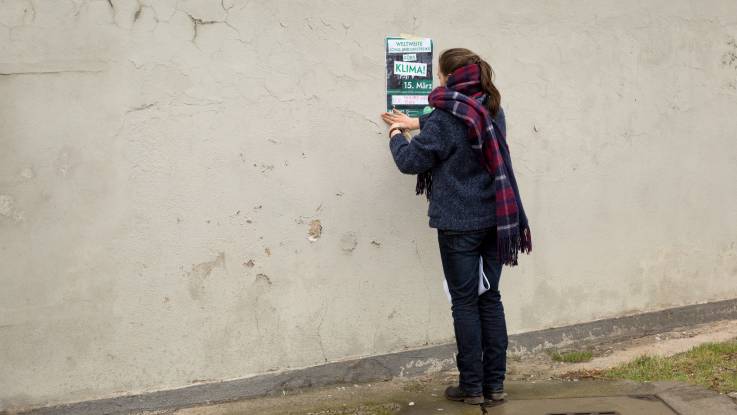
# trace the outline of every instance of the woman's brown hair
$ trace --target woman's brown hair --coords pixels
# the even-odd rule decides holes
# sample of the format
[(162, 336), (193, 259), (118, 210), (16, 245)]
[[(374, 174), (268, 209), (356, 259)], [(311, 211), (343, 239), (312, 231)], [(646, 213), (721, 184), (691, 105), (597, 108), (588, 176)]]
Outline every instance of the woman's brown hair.
[(496, 116), (500, 108), (501, 98), (500, 93), (493, 83), (493, 71), (490, 65), (478, 55), (468, 49), (462, 48), (454, 48), (443, 51), (439, 59), (439, 65), (441, 73), (447, 76), (451, 74), (458, 68), (471, 64), (478, 64), (480, 71), (480, 78), (482, 90), (488, 95), (486, 102), (486, 106), (492, 116)]

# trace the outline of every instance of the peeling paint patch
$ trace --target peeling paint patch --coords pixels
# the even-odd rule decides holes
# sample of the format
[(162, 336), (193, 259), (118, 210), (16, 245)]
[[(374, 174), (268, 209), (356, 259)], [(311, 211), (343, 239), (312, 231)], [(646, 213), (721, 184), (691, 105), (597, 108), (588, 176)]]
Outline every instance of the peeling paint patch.
[(729, 50), (723, 55), (722, 60), (723, 65), (736, 69), (737, 69), (737, 39), (730, 39), (727, 43)]
[[(737, 39), (731, 38), (727, 43), (728, 49), (722, 57), (722, 64), (729, 69), (733, 69), (737, 71)], [(737, 79), (732, 79), (728, 85), (733, 89), (737, 89)]]
[(23, 169), (22, 169), (20, 173), (20, 175), (23, 179), (30, 180), (34, 178), (35, 177), (35, 173), (32, 167), (27, 167)]
[(193, 265), (192, 270), (188, 275), (189, 281), (189, 291), (191, 298), (196, 300), (202, 298), (205, 292), (205, 287), (204, 282), (214, 269), (220, 267), (224, 268), (225, 264), (225, 256), (224, 252), (220, 252), (214, 260)]
[(18, 210), (15, 206), (15, 202), (14, 198), (8, 195), (0, 195), (0, 217), (6, 217), (11, 219), (16, 222), (22, 222), (25, 218), (24, 213)]
[(341, 237), (340, 244), (341, 249), (345, 252), (353, 252), (356, 247), (358, 242), (357, 239), (357, 235), (353, 232), (347, 232)]
[(71, 171), (72, 165), (70, 158), (70, 153), (69, 149), (63, 149), (59, 154), (57, 161), (57, 171), (61, 177), (67, 177)]
[(316, 242), (321, 236), (323, 229), (320, 220), (312, 220), (309, 224), (308, 235), (307, 239), (311, 242)]
[(12, 197), (7, 195), (0, 195), (0, 215), (5, 216), (10, 216), (13, 210), (13, 204), (14, 202)]
[(263, 164), (257, 165), (259, 164), (253, 164), (253, 166), (259, 169), (262, 174), (266, 174), (274, 170), (274, 165), (272, 164)]

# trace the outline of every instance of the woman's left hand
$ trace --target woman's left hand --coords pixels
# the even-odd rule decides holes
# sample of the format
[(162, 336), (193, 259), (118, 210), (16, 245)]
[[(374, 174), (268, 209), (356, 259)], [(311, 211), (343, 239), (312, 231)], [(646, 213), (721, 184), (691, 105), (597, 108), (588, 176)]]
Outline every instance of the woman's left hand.
[(410, 117), (400, 111), (393, 109), (392, 112), (385, 112), (381, 114), (382, 119), (389, 125), (393, 125), (398, 124), (398, 127), (404, 130), (413, 130), (419, 128), (419, 119)]

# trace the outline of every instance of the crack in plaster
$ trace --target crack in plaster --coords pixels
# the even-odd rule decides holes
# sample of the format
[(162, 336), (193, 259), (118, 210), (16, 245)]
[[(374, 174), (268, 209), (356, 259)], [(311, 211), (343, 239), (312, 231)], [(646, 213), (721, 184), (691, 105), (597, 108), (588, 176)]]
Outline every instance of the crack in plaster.
[(105, 72), (102, 70), (88, 70), (81, 69), (77, 70), (68, 70), (46, 71), (31, 71), (9, 72), (0, 72), (0, 76), (5, 76), (28, 75), (43, 75), (52, 74), (75, 73), (98, 73)]
[(175, 5), (175, 10), (186, 14), (192, 22), (193, 26), (193, 34), (191, 42), (196, 45), (196, 40), (199, 34), (198, 29), (199, 26), (219, 24), (223, 24), (233, 31), (237, 34), (236, 40), (243, 44), (249, 45), (252, 42), (242, 39), (240, 31), (228, 21), (229, 16), (229, 12), (234, 6), (226, 8), (222, 0), (221, 0), (220, 4), (226, 16), (221, 20), (206, 20), (194, 16), (188, 12), (179, 8), (179, 2)]
[(324, 345), (323, 340), (321, 334), (321, 328), (328, 310), (326, 299), (325, 301), (324, 299), (322, 307), (322, 314), (319, 322), (317, 326), (316, 332), (323, 359), (326, 363), (328, 360), (326, 354)]

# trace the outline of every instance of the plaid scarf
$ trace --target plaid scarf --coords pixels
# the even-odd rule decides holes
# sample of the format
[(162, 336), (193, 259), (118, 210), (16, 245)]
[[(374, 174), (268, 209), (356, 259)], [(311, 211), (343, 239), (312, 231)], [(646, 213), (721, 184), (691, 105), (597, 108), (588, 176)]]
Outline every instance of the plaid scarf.
[[(471, 64), (456, 69), (448, 78), (446, 86), (435, 88), (429, 95), (430, 106), (444, 110), (463, 120), (469, 128), (468, 140), (472, 148), (477, 151), (480, 159), (487, 171), (494, 177), (495, 189), (495, 205), (497, 234), (499, 255), (503, 264), (512, 266), (517, 265), (518, 251), (529, 253), (532, 249), (530, 228), (522, 204), (512, 166), (506, 139), (482, 102), (485, 95), (481, 87), (479, 65)], [(418, 175), (417, 194), (426, 192), (429, 199), (432, 182), (430, 171)]]

